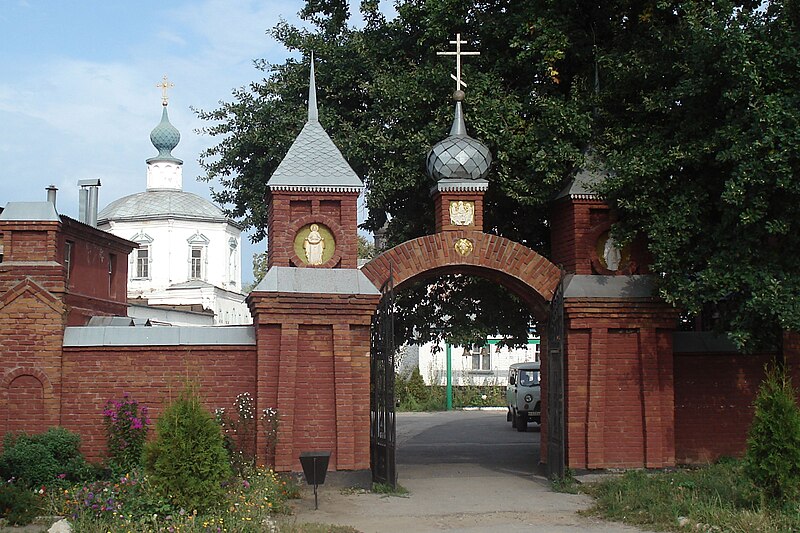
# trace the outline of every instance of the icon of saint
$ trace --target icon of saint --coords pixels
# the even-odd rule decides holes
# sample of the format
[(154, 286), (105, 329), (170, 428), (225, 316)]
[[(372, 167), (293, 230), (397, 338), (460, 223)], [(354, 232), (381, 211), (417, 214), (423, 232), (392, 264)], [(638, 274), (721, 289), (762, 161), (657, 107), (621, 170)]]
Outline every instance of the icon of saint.
[(310, 233), (309, 233), (304, 242), (304, 250), (308, 264), (315, 265), (319, 265), (323, 263), (323, 254), (325, 247), (325, 240), (319, 232), (319, 226), (316, 224), (312, 224)]
[(609, 235), (605, 243), (603, 255), (607, 270), (615, 271), (619, 269), (621, 260), (621, 252), (614, 239)]

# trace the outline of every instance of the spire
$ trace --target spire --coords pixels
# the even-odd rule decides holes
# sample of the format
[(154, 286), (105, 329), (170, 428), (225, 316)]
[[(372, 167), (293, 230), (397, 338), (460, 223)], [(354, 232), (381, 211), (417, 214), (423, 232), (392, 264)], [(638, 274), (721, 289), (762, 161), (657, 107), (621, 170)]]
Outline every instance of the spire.
[(314, 65), (314, 55), (312, 50), (311, 55), (310, 80), (309, 85), (308, 110), (308, 122), (318, 122), (318, 116), (316, 92), (315, 74)]
[[(454, 97), (456, 98), (454, 119), (449, 136), (466, 136), (467, 134), (462, 107), (463, 91), (457, 91)], [(461, 99), (458, 98), (460, 95)]]

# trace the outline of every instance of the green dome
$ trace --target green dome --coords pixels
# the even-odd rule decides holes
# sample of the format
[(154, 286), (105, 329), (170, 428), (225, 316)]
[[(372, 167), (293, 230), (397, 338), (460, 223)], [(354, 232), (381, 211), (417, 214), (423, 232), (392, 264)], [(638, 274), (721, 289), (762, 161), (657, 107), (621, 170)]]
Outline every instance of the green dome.
[(176, 158), (171, 154), (171, 150), (177, 146), (180, 140), (180, 133), (169, 121), (166, 105), (163, 109), (161, 122), (151, 131), (150, 138), (151, 142), (158, 151), (158, 155), (147, 160), (147, 162), (156, 161), (170, 161), (182, 164), (181, 160)]

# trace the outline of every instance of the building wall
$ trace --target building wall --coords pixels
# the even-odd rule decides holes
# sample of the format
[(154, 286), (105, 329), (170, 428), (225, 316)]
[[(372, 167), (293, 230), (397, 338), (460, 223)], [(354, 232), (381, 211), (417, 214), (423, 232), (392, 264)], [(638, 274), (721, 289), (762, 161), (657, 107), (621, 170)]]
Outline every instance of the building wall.
[(450, 348), (451, 358), (452, 380), (453, 385), (506, 385), (510, 365), (514, 363), (539, 360), (539, 339), (530, 339), (527, 348), (511, 348), (500, 345), (500, 338), (490, 337), (484, 347), (489, 353), (490, 362), (487, 368), (483, 368), (485, 361), (482, 356), (479, 364), (482, 368), (475, 370), (472, 350), (465, 356), (463, 347), (457, 346), (450, 346), (443, 343), (436, 344), (430, 343), (418, 346), (419, 357), (418, 362), (419, 370), (427, 385), (446, 385), (447, 352)]
[(675, 431), (676, 461), (681, 464), (704, 463), (723, 456), (734, 457), (742, 456), (745, 450), (747, 435), (753, 416), (753, 403), (764, 374), (764, 366), (775, 356), (769, 355), (747, 355), (731, 353), (704, 354), (700, 353), (681, 353), (674, 356), (675, 385)]
[(102, 409), (108, 400), (120, 399), (125, 392), (142, 405), (148, 407), (154, 423), (168, 402), (177, 396), (187, 380), (196, 382), (206, 405), (210, 411), (222, 407), (229, 411), (234, 407), (236, 395), (246, 392), (256, 397), (255, 346), (200, 346), (142, 346), (64, 347), (63, 352), (63, 369), (60, 425), (81, 434), (83, 451), (89, 459), (97, 460), (104, 456), (106, 442), (103, 430)]

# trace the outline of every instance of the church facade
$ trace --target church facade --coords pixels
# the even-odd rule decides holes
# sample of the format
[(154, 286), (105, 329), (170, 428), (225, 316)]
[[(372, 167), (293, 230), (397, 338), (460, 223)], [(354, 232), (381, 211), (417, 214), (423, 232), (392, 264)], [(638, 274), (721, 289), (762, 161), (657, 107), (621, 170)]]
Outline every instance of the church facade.
[(147, 160), (146, 190), (112, 201), (96, 215), (98, 228), (138, 244), (128, 258), (128, 299), (133, 304), (130, 313), (138, 318), (157, 318), (159, 308), (184, 311), (183, 315), (174, 313), (170, 319), (175, 324), (187, 325), (200, 323), (227, 324), (247, 324), (251, 322), (241, 285), (241, 226), (226, 216), (221, 209), (200, 196), (183, 190), (182, 161), (171, 154), (180, 139), (180, 132), (168, 121), (167, 98), (163, 98), (162, 120), (151, 132), (150, 139), (159, 154)]

